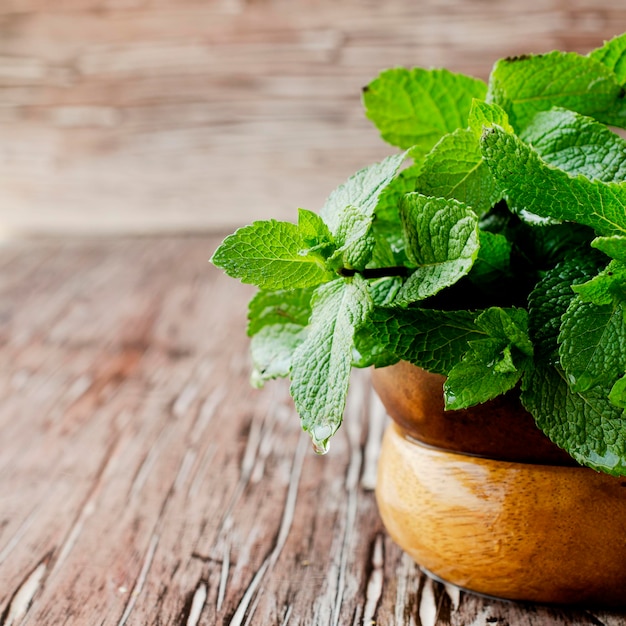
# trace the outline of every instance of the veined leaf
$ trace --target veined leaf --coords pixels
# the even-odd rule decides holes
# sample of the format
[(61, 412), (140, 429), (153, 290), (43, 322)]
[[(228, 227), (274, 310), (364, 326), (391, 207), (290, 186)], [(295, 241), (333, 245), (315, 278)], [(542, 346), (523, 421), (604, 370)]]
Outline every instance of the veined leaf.
[(297, 226), (291, 223), (271, 220), (256, 222), (240, 229), (226, 238), (215, 252), (211, 260), (217, 266), (223, 269), (229, 276), (240, 279), (244, 283), (254, 284), (262, 289), (269, 290), (314, 286), (332, 279), (333, 275), (327, 271), (317, 255), (304, 252), (306, 245)]
[(376, 125), (385, 141), (404, 149), (413, 147), (413, 154), (426, 154), (442, 136), (457, 129), (466, 127), (472, 100), (476, 98), (484, 100), (487, 86), (480, 80), (441, 69), (434, 70), (395, 68), (383, 72), (364, 89), (363, 97), (367, 117)]
[(307, 326), (311, 310), (311, 300), (313, 288), (302, 289), (270, 291), (259, 291), (251, 300), (248, 307), (248, 323), (247, 332), (249, 336), (253, 336), (265, 326), (280, 324), (293, 324), (301, 326)]
[(291, 360), (296, 349), (305, 339), (307, 335), (307, 328), (298, 324), (284, 323), (263, 326), (252, 338), (250, 344), (250, 349), (253, 365), (253, 371), (251, 377), (252, 385), (259, 387), (269, 380), (288, 376), (291, 368)]
[(626, 81), (626, 34), (621, 34), (604, 43), (604, 45), (590, 52), (588, 56), (593, 59), (600, 62), (615, 73), (618, 83), (623, 85)]
[(563, 316), (559, 338), (560, 345), (559, 350), (560, 360), (565, 372), (570, 388), (574, 391), (584, 392), (597, 385), (606, 385), (614, 380), (619, 373), (626, 371), (626, 311), (623, 301), (600, 305), (584, 301), (579, 297), (574, 299)]
[(558, 338), (560, 332), (561, 318), (576, 295), (572, 290), (572, 285), (584, 283), (595, 275), (601, 266), (597, 256), (588, 254), (577, 258), (573, 258), (562, 262), (547, 272), (543, 278), (538, 282), (529, 297), (529, 335), (535, 348), (535, 355), (538, 360), (553, 364), (557, 362)]
[(381, 195), (395, 177), (406, 155), (402, 153), (388, 157), (381, 162), (369, 166), (359, 171), (331, 193), (320, 213), (321, 217), (328, 226), (334, 236), (340, 227), (345, 209), (349, 206), (356, 207), (364, 217), (372, 217)]
[(480, 148), (479, 137), (472, 129), (458, 129), (444, 136), (426, 156), (417, 184), (417, 189), (424, 195), (458, 200), (468, 205), (479, 215), (491, 208), (501, 197), (501, 192), (489, 168), (484, 162)]
[(307, 339), (297, 347), (291, 362), (291, 386), (290, 391), (301, 419), (303, 428), (311, 437), (317, 451), (325, 452), (330, 438), (341, 424), (345, 405), (351, 368), (355, 328), (364, 322), (372, 305), (366, 282), (357, 274), (353, 279), (341, 279), (322, 285), (317, 289), (312, 302), (313, 308)]
[(468, 341), (486, 338), (485, 333), (477, 328), (474, 320), (475, 314), (469, 311), (443, 311), (415, 308), (408, 310), (404, 309), (375, 307), (370, 314), (368, 320), (359, 330), (359, 334), (368, 335), (368, 342), (374, 342), (385, 349), (387, 353), (392, 354), (399, 360), (406, 360), (431, 372), (447, 375), (452, 366), (458, 362), (468, 349)]
[(405, 195), (401, 207), (404, 230), (407, 243), (407, 254), (418, 267), (407, 280), (397, 297), (397, 304), (406, 304), (432, 296), (444, 288), (453, 284), (469, 272), (477, 255), (479, 243), (478, 234), (478, 218), (472, 210), (458, 201), (429, 197), (416, 193)]
[(555, 51), (541, 55), (526, 55), (502, 59), (496, 63), (490, 77), (487, 101), (501, 106), (508, 114), (511, 125), (519, 132), (525, 128), (537, 113), (558, 106), (591, 116), (603, 122), (621, 126), (624, 122), (622, 90), (615, 73), (597, 59), (576, 54)]
[(357, 208), (349, 205), (342, 210), (335, 235), (335, 243), (337, 247), (329, 262), (332, 267), (340, 266), (362, 270), (371, 259), (375, 240), (371, 231), (373, 216), (364, 214)]
[(555, 367), (539, 363), (524, 374), (522, 386), (522, 401), (527, 410), (534, 416), (537, 424), (551, 440), (564, 449), (579, 463), (610, 474), (619, 475), (626, 475), (626, 432), (622, 410), (606, 400), (611, 389), (604, 384), (584, 392), (574, 392), (569, 388), (564, 373)]
[(470, 342), (469, 349), (460, 362), (451, 369), (444, 384), (444, 398), (446, 410), (463, 409), (485, 402), (512, 389), (517, 384), (523, 372), (516, 368), (511, 357), (510, 348), (498, 340), (489, 339)]
[(496, 104), (474, 99), (472, 102), (468, 120), (470, 128), (479, 138), (482, 134), (484, 127), (491, 127), (495, 125), (502, 127), (506, 132), (515, 132), (510, 124), (506, 111)]
[(538, 113), (521, 135), (522, 139), (536, 150), (544, 161), (573, 175), (581, 174), (593, 180), (600, 180), (606, 182), (623, 182), (626, 178), (626, 142), (604, 125), (589, 117), (564, 109), (556, 108), (548, 111)]
[(485, 131), (482, 140), (484, 158), (496, 179), (502, 187), (509, 206), (519, 212), (527, 211), (543, 218), (575, 221), (592, 227), (601, 235), (626, 234), (626, 186), (598, 181), (592, 181), (583, 176), (572, 177), (567, 173), (545, 163), (534, 150), (515, 136), (495, 127)]

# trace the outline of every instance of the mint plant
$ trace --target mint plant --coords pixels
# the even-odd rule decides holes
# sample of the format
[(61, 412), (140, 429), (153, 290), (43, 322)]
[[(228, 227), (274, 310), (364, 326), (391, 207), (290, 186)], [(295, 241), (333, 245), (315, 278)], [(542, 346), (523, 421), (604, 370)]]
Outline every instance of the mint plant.
[(229, 235), (214, 253), (211, 261), (230, 275), (260, 288), (248, 306), (254, 383), (290, 376), (292, 395), (303, 426), (321, 453), (342, 422), (351, 367), (386, 366), (403, 359), (445, 377), (444, 394), (447, 409), (461, 409), (486, 401), (519, 386), (522, 402), (545, 434), (581, 464), (615, 475), (626, 475), (626, 143), (611, 127), (626, 128), (626, 33), (586, 55), (559, 52), (502, 59), (495, 64), (488, 83), (441, 69), (392, 69), (383, 72), (362, 91), (366, 114), (388, 142), (402, 151), (361, 170), (330, 194), (319, 214), (300, 208), (296, 223), (260, 220)]

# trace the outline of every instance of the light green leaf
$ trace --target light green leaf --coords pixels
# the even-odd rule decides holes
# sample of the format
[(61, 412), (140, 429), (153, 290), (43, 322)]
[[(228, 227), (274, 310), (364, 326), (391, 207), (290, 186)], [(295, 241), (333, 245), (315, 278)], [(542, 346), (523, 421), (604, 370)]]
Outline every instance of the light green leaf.
[(519, 212), (526, 211), (544, 218), (575, 221), (592, 227), (601, 235), (626, 234), (626, 186), (598, 181), (592, 181), (582, 176), (573, 177), (566, 173), (543, 162), (537, 153), (515, 136), (495, 127), (485, 131), (482, 140), (484, 159), (504, 190), (504, 195), (512, 209)]
[(538, 113), (521, 135), (522, 139), (536, 150), (544, 161), (573, 175), (581, 174), (593, 180), (600, 180), (606, 182), (623, 182), (626, 178), (626, 142), (604, 125), (591, 118), (565, 109), (556, 108), (548, 111)]
[(620, 261), (626, 264), (626, 236), (615, 235), (608, 237), (598, 237), (591, 242), (592, 247), (597, 248), (612, 258)]
[(365, 267), (371, 258), (375, 242), (371, 229), (373, 216), (363, 214), (357, 207), (347, 206), (341, 211), (339, 221), (335, 235), (335, 242), (338, 247), (329, 261), (331, 267), (355, 268), (361, 270)]
[(215, 252), (211, 260), (217, 266), (224, 270), (229, 276), (240, 279), (244, 283), (254, 284), (263, 289), (267, 290), (299, 288), (317, 285), (330, 280), (332, 276), (321, 263), (317, 255), (302, 253), (306, 246), (297, 225), (290, 223), (270, 220), (256, 222), (240, 229), (226, 238)]
[(341, 279), (322, 285), (317, 289), (312, 302), (313, 308), (307, 339), (296, 349), (291, 362), (291, 393), (302, 422), (303, 429), (309, 433), (317, 450), (325, 453), (330, 438), (341, 424), (347, 395), (356, 327), (364, 321), (371, 307), (371, 301), (366, 282), (357, 274), (353, 279)]
[(555, 51), (541, 55), (526, 55), (502, 59), (496, 63), (491, 74), (487, 101), (501, 106), (508, 114), (511, 125), (519, 132), (525, 128), (537, 113), (557, 106), (576, 111), (608, 123), (620, 125), (623, 104), (622, 90), (614, 72), (596, 59), (572, 53)]
[(585, 392), (572, 392), (568, 386), (564, 373), (557, 368), (548, 365), (535, 363), (535, 367), (528, 370), (523, 377), (522, 390), (522, 401), (527, 410), (534, 416), (537, 424), (551, 440), (564, 449), (579, 463), (610, 474), (619, 475), (626, 475), (626, 434), (622, 410), (607, 401), (610, 387), (602, 386), (595, 387)]
[(431, 372), (446, 375), (468, 350), (468, 341), (485, 338), (485, 334), (476, 327), (474, 319), (475, 314), (469, 311), (444, 311), (414, 308), (412, 309), (384, 308), (375, 307), (372, 311), (365, 325), (360, 328), (358, 335), (366, 335), (366, 341), (377, 345), (387, 353), (393, 354), (397, 360), (406, 360)]
[(614, 303), (618, 304), (622, 302), (626, 302), (626, 264), (619, 261), (612, 261), (606, 269), (590, 280), (582, 284), (573, 286), (574, 292), (578, 294), (582, 302), (592, 303), (598, 305), (608, 305)]
[(426, 156), (417, 184), (417, 189), (424, 195), (458, 200), (468, 205), (479, 215), (491, 208), (501, 197), (501, 192), (490, 170), (484, 162), (480, 147), (479, 138), (474, 131), (466, 129), (457, 129), (440, 140)]
[(293, 324), (306, 327), (311, 311), (310, 301), (313, 292), (312, 288), (302, 289), (270, 291), (259, 291), (250, 301), (248, 307), (248, 321), (247, 334), (252, 336), (259, 332), (263, 327), (278, 324)]
[(613, 405), (622, 409), (626, 409), (626, 375), (618, 379), (613, 386), (609, 394), (609, 399)]
[(253, 372), (251, 378), (252, 384), (260, 388), (267, 380), (289, 376), (292, 356), (296, 349), (305, 339), (307, 335), (307, 328), (297, 324), (285, 323), (263, 326), (251, 339), (250, 348), (253, 364)]
[(413, 154), (426, 154), (442, 136), (459, 128), (465, 128), (468, 123), (468, 116), (473, 98), (484, 99), (486, 94), (486, 86), (482, 81), (442, 69), (428, 70), (417, 68), (412, 69), (394, 68), (383, 72), (364, 89), (363, 97), (367, 117), (376, 125), (385, 141), (401, 148), (413, 148)]
[(397, 298), (397, 304), (406, 304), (432, 296), (444, 288), (453, 284), (468, 273), (477, 255), (479, 243), (478, 234), (478, 219), (473, 211), (459, 201), (427, 197), (417, 193), (405, 195), (401, 207), (404, 230), (407, 243), (407, 252), (417, 267), (405, 283)]
[(494, 398), (512, 389), (520, 379), (522, 373), (514, 366), (509, 348), (500, 341), (493, 338), (471, 342), (470, 349), (465, 355), (460, 363), (456, 364), (450, 371), (444, 385), (444, 398), (446, 410), (462, 409), (482, 403)]
[(303, 243), (306, 247), (306, 254), (318, 254), (324, 261), (333, 251), (335, 247), (332, 236), (327, 226), (320, 216), (313, 212), (305, 209), (298, 209), (298, 229), (302, 239)]
[(328, 226), (332, 234), (336, 234), (340, 226), (345, 208), (349, 206), (356, 207), (364, 216), (371, 217), (375, 211), (382, 193), (394, 179), (406, 155), (402, 153), (388, 157), (381, 162), (373, 164), (359, 171), (331, 193), (320, 213), (321, 217)]
[(584, 392), (597, 385), (605, 386), (610, 382), (614, 381), (617, 374), (626, 370), (626, 331), (625, 316), (626, 310), (623, 302), (598, 305), (575, 298), (568, 308), (562, 319), (561, 330), (559, 337), (560, 346), (559, 350), (560, 360), (570, 387), (573, 391)]
[(509, 122), (507, 113), (499, 105), (492, 103), (488, 103), (477, 99), (473, 99), (468, 119), (470, 128), (479, 138), (482, 134), (484, 127), (490, 127), (497, 125), (501, 127), (508, 132), (513, 132), (513, 129)]
[(417, 163), (402, 170), (381, 194), (376, 209), (373, 227), (373, 234), (376, 240), (372, 262), (377, 267), (400, 265), (404, 264), (406, 260), (400, 214), (400, 203), (403, 196), (407, 193), (417, 191), (417, 178), (421, 169), (421, 163)]
[(626, 33), (617, 36), (610, 40), (605, 42), (603, 46), (592, 51), (588, 56), (593, 59), (600, 62), (615, 73), (618, 83), (623, 85), (626, 81)]

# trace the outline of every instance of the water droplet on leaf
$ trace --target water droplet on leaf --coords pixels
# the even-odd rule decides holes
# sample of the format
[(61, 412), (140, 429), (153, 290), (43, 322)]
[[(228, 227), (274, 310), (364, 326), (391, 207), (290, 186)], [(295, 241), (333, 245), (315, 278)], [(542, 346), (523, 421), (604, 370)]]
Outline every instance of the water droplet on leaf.
[(324, 443), (326, 442), (319, 443), (313, 442), (313, 448), (316, 454), (320, 455), (324, 455), (328, 452), (329, 448), (328, 442)]

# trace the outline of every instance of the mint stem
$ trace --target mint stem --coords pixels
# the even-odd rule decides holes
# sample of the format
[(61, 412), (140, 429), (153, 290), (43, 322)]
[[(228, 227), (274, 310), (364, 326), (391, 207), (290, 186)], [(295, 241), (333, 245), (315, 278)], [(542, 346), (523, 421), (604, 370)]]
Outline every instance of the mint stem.
[(350, 268), (341, 268), (337, 271), (339, 275), (345, 277), (351, 277), (359, 273), (363, 278), (368, 279), (396, 276), (407, 276), (409, 273), (409, 269), (404, 266), (393, 266), (395, 267), (377, 268), (367, 268), (363, 270), (358, 270)]

